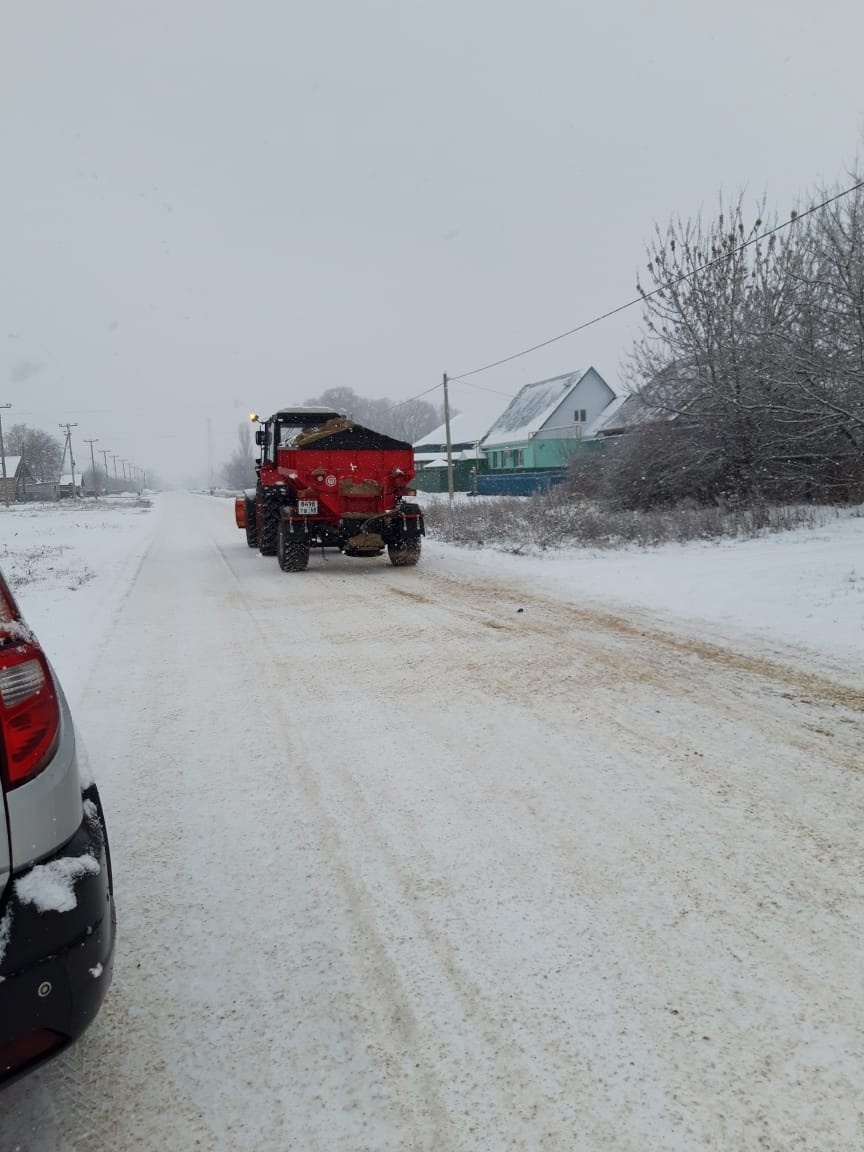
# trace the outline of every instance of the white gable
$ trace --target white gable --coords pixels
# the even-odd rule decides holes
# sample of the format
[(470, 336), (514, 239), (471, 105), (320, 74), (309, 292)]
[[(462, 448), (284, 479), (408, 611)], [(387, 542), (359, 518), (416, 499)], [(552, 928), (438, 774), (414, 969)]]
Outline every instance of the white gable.
[[(615, 399), (615, 394), (595, 370), (591, 367), (580, 379), (543, 423), (540, 430), (541, 434), (554, 429), (571, 428), (578, 423), (582, 426), (584, 436), (589, 428)], [(585, 419), (580, 418), (584, 411)]]

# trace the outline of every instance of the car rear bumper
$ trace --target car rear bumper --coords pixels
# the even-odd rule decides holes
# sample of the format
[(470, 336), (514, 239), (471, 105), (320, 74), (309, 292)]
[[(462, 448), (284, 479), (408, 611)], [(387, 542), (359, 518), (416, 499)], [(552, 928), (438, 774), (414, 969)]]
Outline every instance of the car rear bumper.
[(9, 885), (3, 907), (0, 940), (0, 1085), (62, 1050), (85, 1030), (97, 1014), (111, 982), (116, 924), (109, 850), (98, 792), (94, 786), (84, 791), (84, 819), (73, 837), (56, 854), (15, 877)]

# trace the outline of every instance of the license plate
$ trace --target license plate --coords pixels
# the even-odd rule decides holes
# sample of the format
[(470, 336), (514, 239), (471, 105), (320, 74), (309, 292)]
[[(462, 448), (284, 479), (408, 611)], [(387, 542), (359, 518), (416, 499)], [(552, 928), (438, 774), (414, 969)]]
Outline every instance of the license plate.
[(318, 500), (302, 500), (298, 500), (298, 515), (317, 515), (318, 511)]

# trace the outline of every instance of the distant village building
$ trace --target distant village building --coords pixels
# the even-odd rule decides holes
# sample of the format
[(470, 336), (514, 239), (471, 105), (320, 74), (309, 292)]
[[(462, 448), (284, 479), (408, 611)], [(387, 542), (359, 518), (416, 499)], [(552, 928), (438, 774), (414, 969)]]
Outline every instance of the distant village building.
[(76, 476), (73, 483), (73, 477), (71, 473), (66, 473), (61, 476), (56, 486), (56, 494), (57, 498), (65, 498), (80, 497), (83, 493), (80, 474)]
[(5, 502), (22, 501), (28, 498), (28, 487), (35, 484), (34, 478), (23, 456), (5, 456), (5, 480), (0, 469), (0, 501)]
[[(453, 464), (454, 488), (459, 491), (472, 491), (475, 474), (486, 470), (486, 456), (480, 444), (488, 428), (488, 419), (482, 420), (465, 413), (459, 413), (450, 420), (451, 456)], [(426, 491), (448, 491), (448, 473), (446, 425), (442, 424), (415, 443), (414, 448), (415, 463), (418, 470), (414, 484), (418, 489)]]
[(482, 444), (488, 458), (490, 474), (500, 471), (562, 469), (567, 467), (577, 453), (584, 450), (585, 443), (594, 439), (594, 427), (603, 413), (620, 398), (592, 366), (586, 372), (578, 371), (526, 385), (517, 394), (485, 436)]
[[(451, 441), (455, 489), (462, 492), (525, 494), (544, 489), (564, 479), (570, 464), (578, 455), (603, 450), (601, 431), (631, 399), (616, 394), (594, 367), (525, 385), (486, 431), (460, 414), (451, 421)], [(416, 488), (431, 491), (447, 491), (446, 437), (443, 425), (415, 444)]]

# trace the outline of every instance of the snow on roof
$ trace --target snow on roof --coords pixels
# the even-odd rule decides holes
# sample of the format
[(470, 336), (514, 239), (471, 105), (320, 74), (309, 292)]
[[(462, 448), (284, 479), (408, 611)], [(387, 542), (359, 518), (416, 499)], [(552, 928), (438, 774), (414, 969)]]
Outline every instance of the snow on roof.
[(619, 399), (619, 403), (610, 404), (595, 422), (590, 431), (591, 436), (607, 434), (613, 431), (633, 428), (648, 423), (672, 418), (672, 414), (648, 405), (639, 394), (635, 393)]
[(583, 431), (583, 439), (592, 439), (609, 426), (618, 427), (620, 419), (619, 415), (632, 397), (628, 395), (615, 397), (603, 410)]
[[(61, 476), (58, 482), (61, 485), (66, 485), (71, 486), (73, 483), (73, 478), (70, 472)], [(76, 487), (80, 482), (80, 474), (76, 477), (75, 481)]]
[[(415, 461), (421, 463), (425, 467), (430, 468), (447, 467), (447, 457), (439, 452), (430, 452), (428, 453), (415, 453)], [(482, 449), (475, 450), (473, 447), (469, 449), (464, 449), (451, 453), (451, 458), (454, 463), (462, 461), (480, 461), (485, 460), (486, 456)]]
[(586, 373), (580, 370), (549, 379), (525, 385), (515, 397), (484, 438), (486, 444), (506, 443), (526, 440), (539, 429), (565, 398), (566, 394), (576, 386)]
[(16, 474), (21, 462), (21, 456), (13, 456), (5, 455), (5, 465), (7, 478), (13, 477)]
[[(487, 417), (482, 418), (470, 413), (460, 413), (451, 418), (451, 444), (473, 444), (482, 440), (489, 426)], [(446, 425), (442, 424), (415, 442), (415, 448), (421, 448), (427, 445), (440, 445), (446, 443)]]

